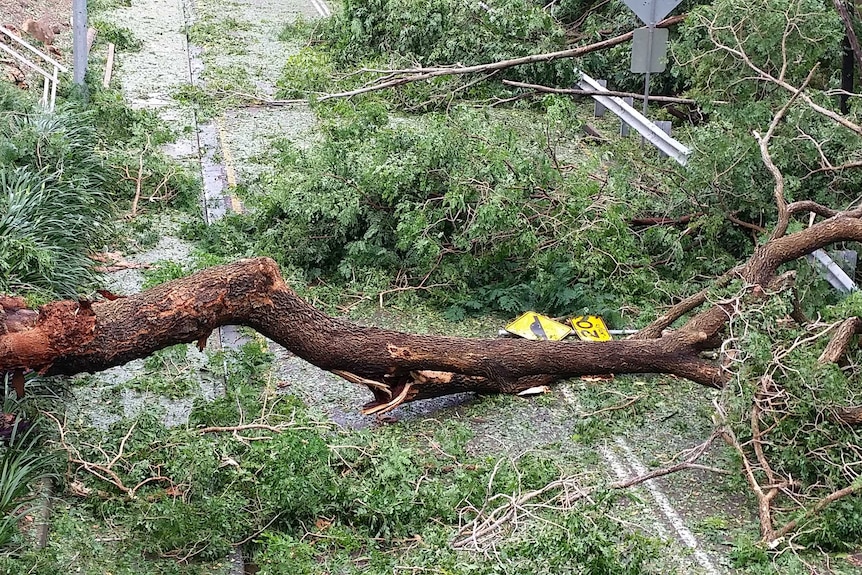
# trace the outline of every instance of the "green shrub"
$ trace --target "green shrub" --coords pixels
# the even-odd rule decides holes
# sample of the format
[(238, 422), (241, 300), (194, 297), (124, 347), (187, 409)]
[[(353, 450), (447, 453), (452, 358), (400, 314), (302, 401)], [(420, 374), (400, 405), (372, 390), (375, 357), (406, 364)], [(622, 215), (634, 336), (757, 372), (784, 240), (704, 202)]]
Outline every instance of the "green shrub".
[[(652, 201), (631, 189), (624, 178), (609, 177), (605, 184), (590, 175), (601, 170), (602, 159), (575, 149), (571, 160), (560, 159), (553, 150), (569, 147), (579, 123), (571, 102), (551, 98), (546, 116), (501, 116), (460, 109), (446, 115), (429, 114), (420, 119), (388, 121), (384, 107), (369, 103), (354, 107), (343, 103), (321, 110), (323, 138), (307, 151), (282, 143), (276, 170), (261, 183), (269, 191), (249, 218), (228, 218), (204, 233), (206, 247), (226, 256), (248, 253), (271, 256), (291, 270), (301, 270), (308, 282), (322, 278), (329, 284), (353, 283), (369, 291), (386, 289), (394, 278), (412, 285), (437, 286), (430, 296), (455, 319), (479, 309), (495, 309), (510, 313), (536, 306), (556, 314), (585, 309), (618, 315), (623, 297), (633, 306), (653, 296), (658, 270), (650, 269), (650, 258), (675, 253), (665, 279), (675, 281), (698, 269), (694, 254), (685, 249), (689, 242), (700, 242), (699, 234), (682, 237), (672, 229), (636, 236), (625, 221), (636, 208)], [(661, 209), (667, 209), (667, 197), (660, 197)]]

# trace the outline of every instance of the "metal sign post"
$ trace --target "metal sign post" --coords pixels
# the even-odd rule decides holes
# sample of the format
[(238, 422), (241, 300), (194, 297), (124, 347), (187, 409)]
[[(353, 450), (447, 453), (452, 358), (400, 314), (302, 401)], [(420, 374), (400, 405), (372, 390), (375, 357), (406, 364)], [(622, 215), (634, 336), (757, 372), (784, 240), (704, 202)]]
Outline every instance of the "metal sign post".
[[(652, 62), (653, 42), (656, 21), (656, 3), (651, 1), (651, 15), (649, 20), (647, 23), (647, 48), (646, 53), (648, 62)], [(644, 97), (642, 111), (644, 116), (648, 116), (648, 108), (649, 92), (651, 68), (647, 67), (645, 75), (644, 92)]]
[(681, 0), (622, 0), (630, 8), (647, 27), (635, 32), (632, 55), (632, 72), (642, 72), (646, 74), (644, 91), (643, 114), (647, 116), (649, 94), (650, 76), (651, 72), (660, 72), (664, 70), (664, 57), (666, 53), (667, 37), (667, 31), (663, 29), (663, 34), (657, 36), (656, 24), (680, 4)]
[(73, 83), (83, 86), (87, 65), (88, 52), (87, 39), (87, 0), (73, 0), (73, 59), (74, 63), (73, 74)]

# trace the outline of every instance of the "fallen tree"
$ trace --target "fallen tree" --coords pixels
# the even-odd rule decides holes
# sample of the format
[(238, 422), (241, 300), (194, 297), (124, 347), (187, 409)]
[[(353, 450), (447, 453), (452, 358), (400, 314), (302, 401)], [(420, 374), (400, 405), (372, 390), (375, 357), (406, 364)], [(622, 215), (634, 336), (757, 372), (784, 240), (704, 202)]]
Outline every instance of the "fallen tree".
[[(202, 348), (210, 334), (221, 325), (246, 325), (269, 337), (306, 360), (351, 382), (367, 386), (375, 398), (362, 409), (367, 414), (385, 413), (406, 402), (464, 391), (512, 393), (577, 375), (646, 372), (673, 374), (712, 388), (726, 388), (725, 401), (715, 403), (716, 429), (697, 457), (718, 436), (740, 457), (743, 475), (756, 498), (763, 540), (773, 546), (801, 529), (835, 502), (856, 494), (862, 486), (857, 480), (825, 491), (816, 484), (805, 487), (790, 473), (777, 470), (770, 460), (778, 425), (792, 416), (816, 430), (822, 428), (821, 415), (840, 426), (856, 426), (862, 419), (862, 408), (850, 405), (822, 405), (813, 417), (788, 405), (787, 391), (779, 381), (792, 352), (823, 337), (832, 336), (818, 361), (829, 364), (841, 361), (862, 324), (857, 316), (827, 325), (815, 322), (800, 328), (801, 334), (793, 344), (776, 350), (770, 364), (755, 383), (748, 423), (728, 414), (728, 403), (745, 408), (749, 376), (742, 374), (726, 331), (736, 321), (745, 322), (744, 309), (762, 303), (793, 286), (793, 272), (780, 273), (780, 267), (814, 250), (839, 241), (862, 240), (862, 208), (837, 212), (808, 200), (781, 205), (781, 221), (800, 214), (815, 214), (823, 220), (788, 235), (776, 235), (756, 250), (747, 262), (724, 273), (716, 282), (717, 287), (740, 281), (735, 297), (710, 301), (707, 290), (679, 302), (629, 340), (597, 343), (458, 338), (410, 334), (356, 324), (328, 316), (302, 300), (284, 281), (275, 262), (267, 258), (248, 259), (208, 269), (127, 297), (94, 302), (87, 300), (53, 302), (31, 311), (20, 297), (0, 297), (0, 372), (12, 372), (17, 387), (23, 384), (23, 373), (29, 369), (48, 375), (98, 371), (143, 357), (170, 345), (195, 342)], [(799, 456), (828, 462), (830, 452), (824, 446)], [(657, 475), (698, 466), (691, 462), (655, 471)], [(704, 307), (675, 330), (670, 326), (699, 307)], [(720, 347), (723, 352), (705, 360), (702, 353)], [(779, 507), (778, 501), (793, 501), (791, 508)]]
[[(748, 57), (743, 42), (763, 34), (741, 33), (717, 19), (735, 11), (717, 9), (710, 19), (699, 14), (701, 27), (717, 49), (710, 54), (732, 58), (746, 82), (778, 89), (772, 120), (765, 132), (754, 134), (760, 156), (776, 207), (774, 221), (752, 224), (736, 218), (736, 205), (726, 211), (756, 234), (757, 245), (749, 259), (720, 275), (710, 288), (679, 301), (631, 339), (602, 343), (538, 342), (504, 339), (468, 339), (410, 334), (358, 325), (326, 315), (303, 301), (285, 283), (274, 261), (263, 258), (234, 262), (127, 297), (106, 301), (61, 301), (31, 311), (17, 298), (0, 298), (0, 373), (11, 372), (16, 386), (23, 385), (25, 370), (57, 375), (102, 370), (180, 343), (204, 342), (220, 325), (239, 324), (251, 327), (310, 362), (370, 390), (373, 397), (363, 412), (380, 415), (410, 401), (460, 392), (513, 393), (573, 376), (615, 373), (660, 373), (674, 375), (723, 392), (714, 403), (714, 433), (683, 462), (618, 484), (620, 488), (692, 465), (716, 437), (724, 439), (757, 503), (762, 538), (772, 546), (811, 529), (812, 518), (839, 508), (825, 524), (847, 529), (810, 542), (838, 547), (858, 541), (861, 502), (851, 497), (862, 489), (858, 467), (862, 452), (858, 427), (862, 414), (853, 379), (859, 370), (850, 345), (862, 328), (858, 305), (842, 317), (810, 321), (797, 309), (781, 306), (763, 312), (772, 301), (787, 298), (795, 276), (781, 267), (813, 251), (843, 241), (862, 241), (862, 210), (857, 199), (840, 211), (817, 202), (792, 198), (826, 197), (823, 202), (848, 205), (837, 193), (821, 196), (813, 177), (845, 174), (860, 165), (854, 151), (838, 150), (837, 161), (828, 155), (836, 141), (852, 143), (862, 130), (857, 123), (822, 106), (827, 92), (812, 87), (820, 62), (816, 61), (791, 83), (786, 73), (787, 59), (775, 70)], [(758, 190), (751, 171), (735, 181), (722, 178), (745, 158), (731, 153), (729, 168), (717, 160), (707, 185), (747, 196)], [(528, 493), (474, 521), (466, 541), (474, 542), (534, 495)], [(394, 71), (366, 91), (422, 79), (468, 69), (442, 68)], [(785, 38), (798, 26), (789, 15), (783, 25)], [(788, 234), (794, 217), (811, 221)], [(723, 64), (705, 66), (711, 83), (714, 71), (729, 67)], [(128, 495), (138, 489), (120, 481), (114, 484)], [(664, 218), (643, 218), (645, 226), (667, 223)], [(840, 138), (822, 128), (833, 124), (842, 130)], [(815, 153), (813, 161), (798, 153), (807, 146)], [(753, 332), (762, 339), (756, 345), (744, 339)], [(835, 193), (839, 177), (823, 186)], [(807, 347), (807, 357), (794, 356)], [(570, 485), (564, 481), (548, 488)]]
[[(678, 329), (667, 330), (674, 322), (706, 301), (706, 291), (679, 302), (632, 339), (599, 343), (457, 338), (410, 334), (359, 325), (328, 316), (303, 301), (284, 282), (274, 261), (261, 257), (212, 268), (134, 295), (109, 301), (59, 301), (31, 311), (20, 298), (0, 298), (0, 372), (20, 373), (30, 370), (49, 375), (99, 371), (143, 357), (168, 346), (197, 341), (201, 347), (212, 332), (221, 325), (244, 325), (255, 329), (311, 363), (371, 389), (375, 400), (365, 406), (366, 413), (386, 412), (408, 401), (467, 391), (509, 393), (579, 375), (622, 373), (667, 373), (710, 387), (722, 387), (730, 375), (719, 363), (701, 357), (702, 353), (716, 348), (722, 341), (722, 329), (738, 307), (739, 301), (717, 302), (695, 315)], [(741, 279), (753, 299), (786, 286), (789, 278), (777, 274), (779, 266), (839, 240), (862, 240), (862, 208), (839, 213), (808, 201), (788, 204), (787, 214), (809, 212), (828, 217), (807, 229), (773, 239), (756, 250), (748, 262), (727, 272), (719, 282)]]

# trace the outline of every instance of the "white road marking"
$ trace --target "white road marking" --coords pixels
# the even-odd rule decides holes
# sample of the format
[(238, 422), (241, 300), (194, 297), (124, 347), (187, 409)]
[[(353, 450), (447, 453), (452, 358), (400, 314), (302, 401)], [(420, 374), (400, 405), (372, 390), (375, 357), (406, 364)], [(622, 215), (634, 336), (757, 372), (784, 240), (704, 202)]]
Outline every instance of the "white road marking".
[[(660, 509), (681, 539), (693, 552), (694, 556), (703, 569), (712, 575), (719, 575), (720, 573), (713, 564), (709, 556), (700, 548), (694, 535), (687, 527), (684, 521), (674, 508), (667, 497), (658, 487), (652, 479), (643, 483), (652, 495)], [(648, 472), (647, 468), (642, 464), (623, 438), (617, 437), (614, 442), (625, 454), (627, 462), (638, 475), (642, 475)]]
[[(695, 558), (702, 568), (711, 575), (720, 575), (721, 573), (714, 565), (710, 557), (700, 547), (695, 536), (686, 526), (684, 521), (674, 508), (667, 496), (658, 488), (654, 481), (650, 480), (644, 483), (661, 511), (669, 523), (674, 529), (683, 543), (692, 550)], [(618, 436), (614, 441), (625, 456), (628, 467), (637, 475), (645, 474), (649, 471), (639, 460), (625, 440)], [(613, 451), (607, 447), (601, 446), (598, 450), (616, 476), (621, 480), (629, 479), (629, 472)], [(560, 388), (565, 401), (577, 411), (582, 411), (576, 396), (566, 384), (562, 384)], [(657, 522), (656, 526), (660, 536), (665, 537), (665, 530)]]
[[(627, 467), (623, 464), (612, 450), (605, 446), (600, 446), (598, 449), (599, 452), (609, 465), (619, 481), (624, 481), (628, 479), (632, 476), (632, 470)], [(668, 538), (669, 535), (666, 528), (659, 519), (654, 519), (653, 524), (660, 538)]]
[(327, 17), (331, 15), (331, 11), (328, 6), (325, 0), (309, 0), (321, 17)]

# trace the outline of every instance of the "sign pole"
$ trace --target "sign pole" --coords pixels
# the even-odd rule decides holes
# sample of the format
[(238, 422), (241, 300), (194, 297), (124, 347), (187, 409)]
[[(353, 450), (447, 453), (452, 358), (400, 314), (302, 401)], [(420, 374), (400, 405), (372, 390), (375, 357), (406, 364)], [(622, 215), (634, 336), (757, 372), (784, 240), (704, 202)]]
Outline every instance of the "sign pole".
[(87, 65), (87, 0), (73, 0), (73, 58), (74, 64), (73, 79), (74, 83), (83, 86)]
[[(650, 9), (650, 16), (647, 28), (648, 28), (647, 45), (647, 62), (652, 62), (653, 58), (653, 42), (656, 25), (656, 2), (652, 1)], [(648, 117), (648, 107), (650, 83), (650, 67), (648, 66), (645, 75), (645, 81), (643, 107), (643, 115)]]

